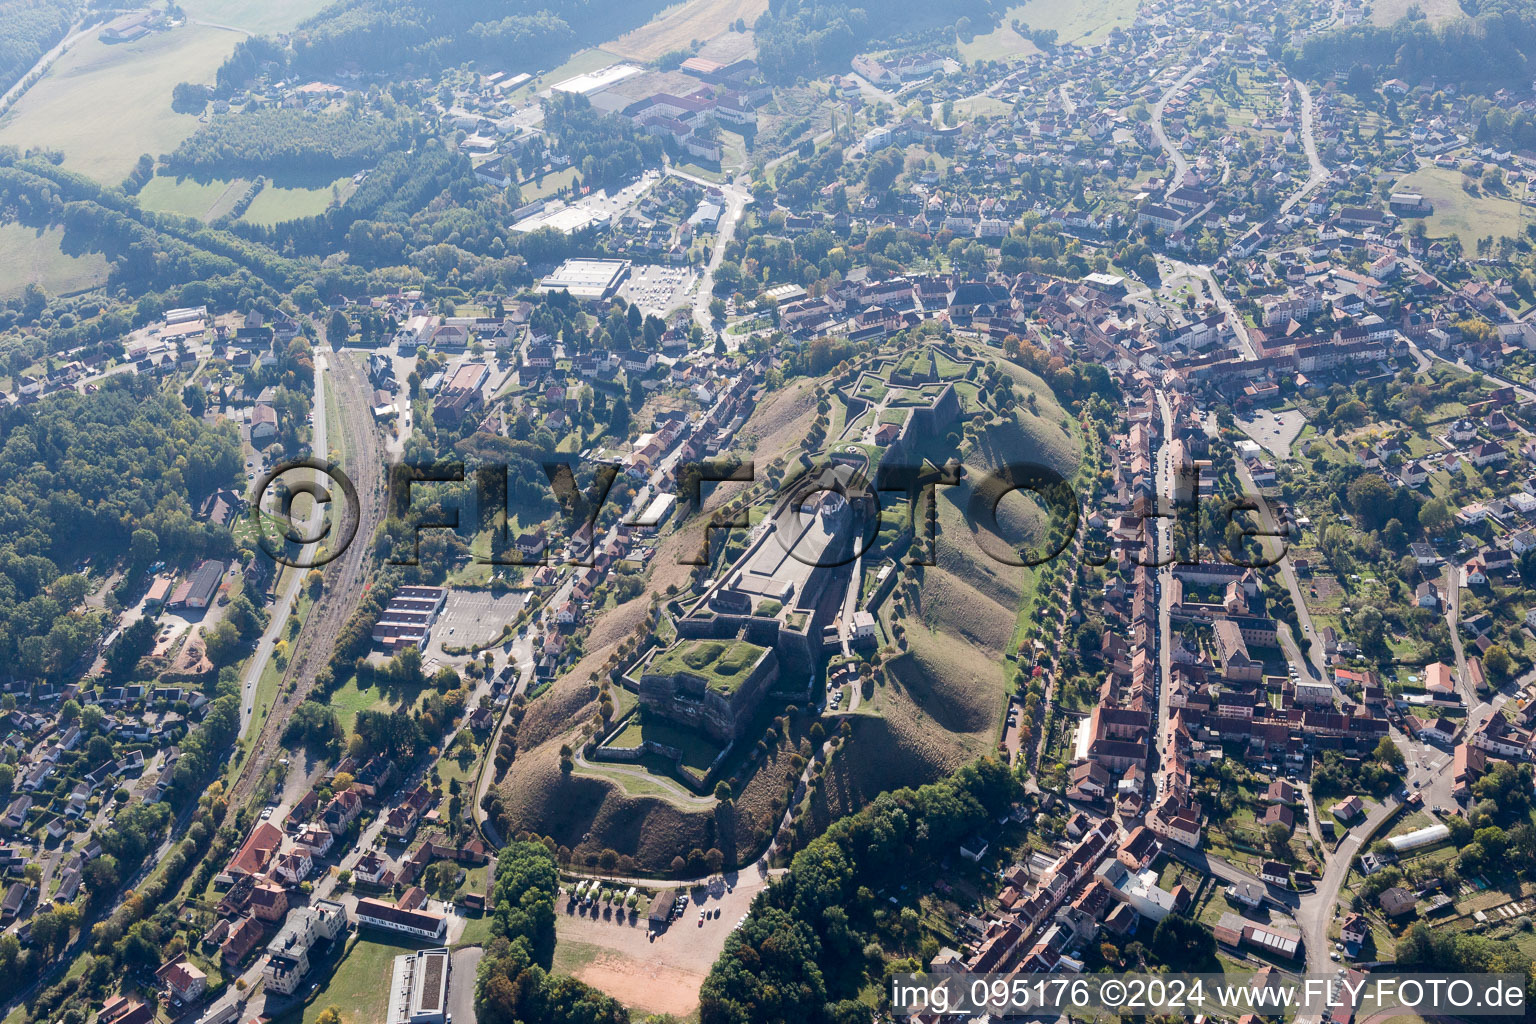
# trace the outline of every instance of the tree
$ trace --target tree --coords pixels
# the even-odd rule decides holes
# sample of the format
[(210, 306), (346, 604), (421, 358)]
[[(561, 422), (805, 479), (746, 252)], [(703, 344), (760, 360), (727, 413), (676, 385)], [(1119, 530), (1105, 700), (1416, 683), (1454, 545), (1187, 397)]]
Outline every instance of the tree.
[(327, 323), (327, 339), (333, 346), (338, 347), (344, 344), (350, 332), (350, 324), (348, 318), (342, 310), (336, 310), (331, 313)]
[(1150, 952), (1161, 964), (1183, 971), (1196, 971), (1215, 961), (1216, 941), (1210, 929), (1196, 919), (1177, 915), (1170, 915), (1158, 923), (1153, 933)]
[(1437, 497), (1429, 500), (1419, 509), (1419, 521), (1422, 528), (1429, 534), (1433, 536), (1443, 534), (1454, 526), (1454, 517), (1444, 499)]
[(1495, 644), (1488, 649), (1483, 659), (1483, 664), (1489, 678), (1496, 684), (1500, 685), (1509, 680), (1515, 671), (1515, 664), (1511, 656), (1503, 646)]
[(1273, 855), (1279, 859), (1283, 859), (1289, 855), (1289, 841), (1291, 833), (1289, 828), (1281, 822), (1274, 822), (1267, 826), (1265, 832), (1267, 842)]
[(1370, 530), (1380, 529), (1386, 522), (1394, 495), (1393, 488), (1381, 477), (1373, 475), (1362, 475), (1350, 484), (1347, 491), (1348, 502), (1352, 510), (1359, 518), (1363, 527)]
[(316, 1024), (341, 1024), (341, 1015), (339, 1010), (336, 1006), (332, 1005), (326, 1007), (317, 1015)]
[(182, 400), (189, 413), (195, 417), (201, 418), (206, 410), (206, 394), (201, 386), (194, 383), (190, 383), (183, 388), (182, 395)]
[(630, 428), (631, 416), (629, 404), (625, 396), (620, 395), (613, 402), (609, 423), (611, 431), (618, 437), (627, 437)]
[(136, 574), (143, 572), (156, 560), (159, 550), (159, 540), (155, 533), (147, 529), (136, 529), (130, 537), (129, 556), (130, 571)]

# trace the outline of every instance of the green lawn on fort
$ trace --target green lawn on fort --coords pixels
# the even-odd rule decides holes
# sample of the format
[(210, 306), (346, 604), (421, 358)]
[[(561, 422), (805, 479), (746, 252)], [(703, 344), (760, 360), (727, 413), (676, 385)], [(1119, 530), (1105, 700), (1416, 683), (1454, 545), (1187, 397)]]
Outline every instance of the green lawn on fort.
[(766, 651), (763, 647), (739, 640), (727, 641), (694, 641), (681, 643), (657, 657), (652, 663), (649, 671), (657, 674), (670, 675), (685, 673), (705, 679), (707, 687), (711, 690), (727, 695), (733, 694), (745, 683), (753, 666)]

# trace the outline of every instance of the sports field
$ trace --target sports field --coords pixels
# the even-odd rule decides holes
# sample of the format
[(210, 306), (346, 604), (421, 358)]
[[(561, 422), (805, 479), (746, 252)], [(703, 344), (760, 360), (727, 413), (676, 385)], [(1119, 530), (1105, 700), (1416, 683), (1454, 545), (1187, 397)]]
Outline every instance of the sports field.
[(46, 75), (0, 120), (0, 144), (61, 150), (65, 166), (112, 185), (119, 183), (142, 155), (168, 153), (197, 127), (196, 117), (171, 111), (171, 90), (181, 81), (212, 82), (216, 70), (241, 37), (237, 32), (186, 24), (130, 43), (108, 45), (94, 38), (81, 41), (55, 63)]

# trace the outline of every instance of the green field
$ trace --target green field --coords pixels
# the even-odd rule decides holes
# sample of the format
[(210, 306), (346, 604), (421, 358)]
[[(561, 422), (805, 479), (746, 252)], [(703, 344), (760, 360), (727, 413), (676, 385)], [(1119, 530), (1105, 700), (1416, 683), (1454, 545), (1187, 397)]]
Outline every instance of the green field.
[(362, 711), (369, 710), (389, 711), (394, 709), (395, 703), (378, 688), (360, 690), (355, 675), (331, 693), (328, 703), (335, 710), (338, 719), (344, 731), (350, 732), (358, 714)]
[(655, 658), (647, 671), (667, 675), (684, 672), (704, 678), (709, 689), (726, 694), (733, 693), (745, 682), (751, 668), (766, 649), (740, 640), (728, 642), (714, 641), (684, 641)]
[[(320, 981), (320, 988), (303, 1008), (302, 1024), (313, 1024), (325, 1008), (333, 1006), (339, 1010), (343, 1024), (383, 1024), (388, 1015), (389, 983), (395, 957), (423, 947), (405, 940), (385, 939), (376, 932), (369, 932), (369, 938), (356, 941), (327, 980)], [(285, 1018), (286, 1024), (301, 1024), (297, 1013)]]
[(53, 227), (41, 231), (18, 224), (0, 224), (0, 290), (0, 298), (20, 295), (28, 283), (36, 283), (52, 295), (71, 294), (101, 286), (106, 280), (108, 268), (105, 258), (100, 253), (86, 253), (78, 256), (66, 254), (62, 249), (63, 228)]
[[(1514, 200), (1497, 196), (1469, 194), (1461, 188), (1462, 173), (1458, 170), (1428, 166), (1402, 177), (1393, 187), (1394, 191), (1420, 192), (1433, 203), (1435, 212), (1425, 219), (1430, 238), (1457, 236), (1469, 256), (1474, 252), (1477, 239), (1484, 237), (1519, 236), (1523, 228), (1523, 206)], [(1412, 218), (1404, 218), (1405, 223), (1411, 223)]]
[(171, 92), (179, 81), (211, 82), (216, 70), (241, 37), (235, 32), (188, 24), (169, 31), (154, 33), (136, 42), (108, 46), (95, 38), (83, 40), (59, 59), (37, 84), (0, 120), (0, 144), (57, 149), (65, 155), (64, 165), (108, 184), (117, 185), (133, 167), (142, 153), (157, 155), (170, 152), (198, 126), (196, 117), (171, 111)]
[(269, 182), (253, 201), (241, 219), (245, 222), (267, 225), (318, 215), (325, 212), (334, 198), (344, 201), (354, 189), (350, 175), (331, 183), (316, 187), (288, 187)]
[(1406, 15), (1410, 8), (1417, 7), (1423, 14), (1428, 24), (1435, 27), (1466, 16), (1456, 0), (1372, 0), (1370, 22), (1378, 26), (1389, 27)]
[(1002, 24), (991, 32), (976, 35), (969, 40), (957, 40), (960, 57), (968, 64), (978, 60), (987, 61), (1019, 59), (1038, 52), (1038, 47), (1030, 40), (1014, 31), (1009, 23), (1009, 19), (1006, 15)]
[(232, 182), (219, 179), (203, 182), (192, 179), (160, 175), (153, 178), (143, 187), (138, 196), (140, 206), (148, 210), (178, 214), (193, 218), (206, 219), (232, 207), (249, 183), (239, 178)]
[(328, 5), (322, 0), (187, 0), (181, 6), (191, 21), (212, 25), (227, 26), (254, 34), (269, 34), (290, 32), (301, 22)]
[(1058, 43), (1092, 43), (1102, 41), (1115, 27), (1130, 28), (1139, 5), (1139, 0), (1030, 0), (1026, 3), (1009, 8), (1002, 20), (1005, 31), (1015, 18), (1032, 30), (1056, 30)]
[[(157, 175), (144, 186), (138, 197), (143, 208), (160, 212), (168, 212), (210, 221), (230, 213), (251, 183), (246, 178), (201, 180), (191, 178)], [(355, 189), (350, 175), (312, 185), (298, 183), (282, 185), (269, 181), (238, 220), (244, 222), (269, 225), (322, 214), (336, 198), (345, 201)]]
[(653, 716), (642, 722), (640, 715), (634, 715), (624, 729), (608, 745), (616, 748), (633, 747), (647, 740), (675, 748), (682, 752), (682, 765), (699, 773), (705, 772), (719, 755), (722, 748), (694, 729)]
[(577, 170), (573, 168), (565, 168), (550, 172), (520, 185), (520, 193), (523, 200), (529, 202), (553, 196), (561, 189), (571, 186), (577, 178)]

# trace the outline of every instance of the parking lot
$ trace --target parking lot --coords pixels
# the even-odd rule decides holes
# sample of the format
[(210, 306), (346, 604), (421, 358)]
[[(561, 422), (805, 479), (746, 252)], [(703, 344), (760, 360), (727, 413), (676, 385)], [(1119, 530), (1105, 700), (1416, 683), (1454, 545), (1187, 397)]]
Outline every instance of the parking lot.
[(1238, 426), (1253, 440), (1277, 458), (1287, 460), (1290, 456), (1290, 448), (1307, 423), (1303, 414), (1295, 410), (1284, 410), (1277, 412), (1266, 410), (1258, 410), (1249, 418), (1237, 417)]
[(661, 316), (674, 309), (688, 305), (687, 297), (697, 279), (696, 271), (687, 267), (649, 266), (636, 265), (632, 269), (630, 277), (621, 290), (621, 294), (630, 302), (639, 305), (643, 313)]
[(424, 657), (446, 661), (451, 659), (443, 650), (444, 646), (459, 647), (473, 646), (495, 639), (505, 624), (513, 620), (521, 609), (527, 597), (526, 593), (512, 593), (497, 595), (487, 591), (454, 590), (448, 592), (444, 606), (432, 631), (432, 637)]

